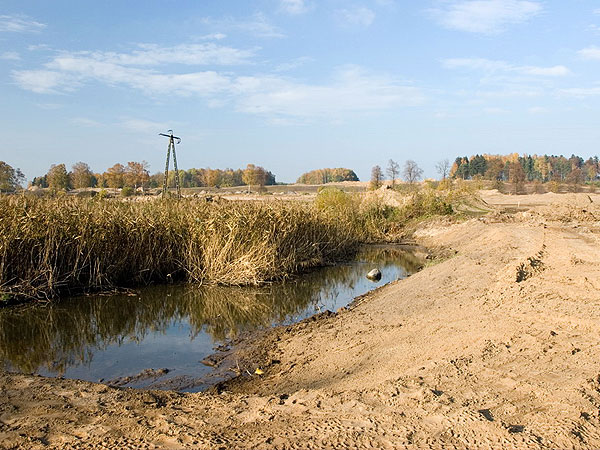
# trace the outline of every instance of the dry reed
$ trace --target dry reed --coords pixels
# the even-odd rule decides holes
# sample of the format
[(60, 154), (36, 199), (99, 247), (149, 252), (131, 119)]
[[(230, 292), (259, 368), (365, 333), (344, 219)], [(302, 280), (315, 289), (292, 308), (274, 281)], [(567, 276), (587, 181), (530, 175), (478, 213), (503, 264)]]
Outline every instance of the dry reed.
[(401, 236), (405, 225), (432, 215), (452, 213), (454, 204), (473, 194), (452, 186), (440, 190), (428, 189), (411, 192), (408, 201), (401, 207), (392, 207), (379, 201), (329, 188), (320, 192), (314, 204), (301, 202), (207, 202), (196, 199), (133, 202), (101, 198), (0, 196), (0, 302), (13, 298), (51, 298), (61, 295), (124, 287), (178, 279), (199, 283), (235, 285), (259, 284), (271, 280), (281, 280), (292, 274), (350, 257), (360, 243), (394, 240)]
[(362, 239), (361, 230), (355, 221), (343, 219), (328, 211), (321, 211), (311, 205), (276, 202), (240, 202), (206, 203), (198, 200), (134, 202), (73, 198), (43, 198), (4, 196), (0, 198), (0, 293), (5, 297), (51, 298), (58, 295), (175, 279), (226, 284), (256, 284), (275, 279), (348, 256)]

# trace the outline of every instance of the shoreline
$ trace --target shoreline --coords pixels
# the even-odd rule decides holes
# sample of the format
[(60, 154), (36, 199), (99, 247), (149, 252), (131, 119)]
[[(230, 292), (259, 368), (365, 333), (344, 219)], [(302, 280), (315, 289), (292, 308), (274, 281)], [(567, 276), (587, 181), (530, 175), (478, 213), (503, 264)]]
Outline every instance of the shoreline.
[[(27, 305), (2, 312), (0, 324), (2, 331), (2, 356), (12, 373), (33, 373), (51, 377), (63, 376), (68, 379), (81, 379), (113, 386), (193, 392), (203, 391), (220, 381), (231, 379), (236, 374), (254, 372), (256, 367), (239, 362), (237, 348), (245, 348), (275, 327), (285, 327), (324, 310), (338, 311), (348, 306), (354, 298), (416, 271), (425, 263), (426, 249), (404, 244), (362, 245), (357, 257), (347, 262), (324, 268), (265, 287), (224, 287), (156, 286), (146, 290), (136, 290), (134, 295), (100, 296), (65, 299), (45, 305)], [(380, 282), (370, 282), (364, 277), (368, 270), (377, 265), (385, 274)], [(84, 353), (88, 355), (83, 361), (77, 356)], [(179, 341), (187, 333), (191, 338)], [(121, 341), (128, 350), (121, 350)], [(171, 357), (169, 348), (175, 346)], [(132, 347), (127, 341), (136, 341)], [(102, 337), (93, 339), (99, 332)]]

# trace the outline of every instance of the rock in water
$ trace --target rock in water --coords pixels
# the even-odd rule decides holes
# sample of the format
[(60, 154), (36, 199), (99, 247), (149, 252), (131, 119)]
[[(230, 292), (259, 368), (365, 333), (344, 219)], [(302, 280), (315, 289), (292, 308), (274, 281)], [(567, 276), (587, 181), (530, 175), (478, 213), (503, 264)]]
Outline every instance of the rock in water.
[(378, 281), (381, 279), (382, 275), (379, 269), (375, 268), (368, 272), (366, 276), (369, 280), (374, 281)]

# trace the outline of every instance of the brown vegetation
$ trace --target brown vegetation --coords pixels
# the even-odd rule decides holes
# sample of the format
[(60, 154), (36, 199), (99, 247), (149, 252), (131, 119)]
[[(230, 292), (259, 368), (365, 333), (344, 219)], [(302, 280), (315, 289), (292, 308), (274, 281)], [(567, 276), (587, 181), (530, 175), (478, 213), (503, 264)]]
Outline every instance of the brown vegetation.
[(437, 191), (428, 188), (405, 195), (393, 192), (404, 200), (392, 204), (376, 197), (349, 194), (335, 188), (327, 188), (318, 194), (314, 203), (273, 201), (269, 202), (207, 202), (195, 199), (185, 199), (181, 201), (158, 200), (135, 202), (99, 198), (7, 196), (0, 197), (0, 293), (7, 297), (51, 298), (62, 294), (181, 279), (196, 282), (240, 285), (262, 283), (347, 257), (354, 252), (359, 243), (393, 240), (401, 236), (404, 225), (419, 217), (453, 212), (451, 202), (458, 198), (455, 190)]
[(30, 297), (52, 297), (64, 292), (94, 289), (102, 289), (176, 278), (230, 284), (254, 284), (278, 278), (343, 257), (354, 250), (362, 236), (357, 224), (327, 211), (319, 211), (310, 205), (256, 202), (212, 203), (190, 200), (179, 201), (128, 202), (57, 197), (53, 198), (0, 197), (0, 290), (6, 294)]

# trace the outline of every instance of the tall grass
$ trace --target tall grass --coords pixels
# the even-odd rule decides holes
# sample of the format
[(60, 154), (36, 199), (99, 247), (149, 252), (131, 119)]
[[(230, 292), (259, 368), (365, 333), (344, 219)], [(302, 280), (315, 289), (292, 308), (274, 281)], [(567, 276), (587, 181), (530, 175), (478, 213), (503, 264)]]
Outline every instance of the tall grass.
[(294, 202), (206, 202), (195, 199), (184, 199), (180, 201), (160, 200), (137, 202), (97, 198), (0, 196), (0, 300), (13, 297), (30, 298), (50, 298), (61, 295), (179, 279), (193, 282), (234, 285), (258, 284), (271, 280), (279, 280), (298, 272), (349, 257), (360, 243), (390, 240), (398, 236), (406, 223), (428, 215), (452, 213), (451, 201), (456, 195), (429, 189), (412, 192), (402, 207), (392, 207), (380, 198), (366, 197), (329, 188), (319, 193), (314, 203)]
[(272, 202), (244, 202), (206, 203), (197, 200), (134, 202), (72, 198), (33, 198), (0, 196), (0, 292), (5, 296), (48, 298), (67, 293), (132, 285), (177, 278), (200, 282), (231, 284), (255, 284), (278, 278), (341, 258), (353, 252), (362, 238), (362, 232), (353, 222), (319, 210), (309, 205)]

